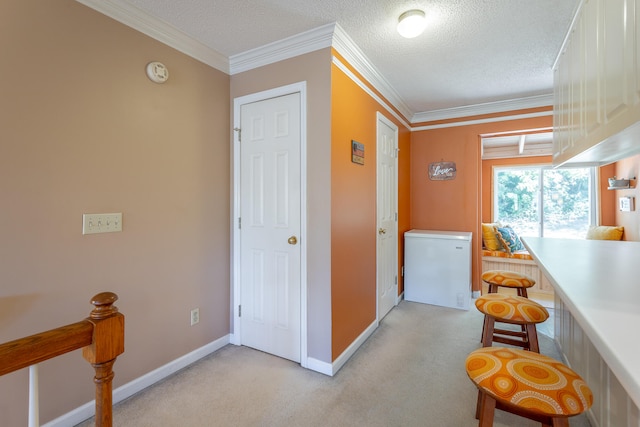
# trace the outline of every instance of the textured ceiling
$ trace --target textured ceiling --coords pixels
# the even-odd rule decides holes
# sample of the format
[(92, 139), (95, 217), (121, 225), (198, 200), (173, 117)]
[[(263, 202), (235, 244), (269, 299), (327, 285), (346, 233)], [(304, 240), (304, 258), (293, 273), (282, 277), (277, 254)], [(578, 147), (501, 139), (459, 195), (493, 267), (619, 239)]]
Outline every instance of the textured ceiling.
[[(168, 23), (227, 57), (277, 41), (326, 24), (337, 22), (413, 112), (418, 113), (551, 94), (553, 79), (551, 68), (560, 48), (580, 0), (252, 0), (125, 0), (130, 4)], [(403, 39), (395, 30), (398, 16), (403, 12), (415, 8), (425, 10), (430, 24), (422, 35), (413, 39)]]

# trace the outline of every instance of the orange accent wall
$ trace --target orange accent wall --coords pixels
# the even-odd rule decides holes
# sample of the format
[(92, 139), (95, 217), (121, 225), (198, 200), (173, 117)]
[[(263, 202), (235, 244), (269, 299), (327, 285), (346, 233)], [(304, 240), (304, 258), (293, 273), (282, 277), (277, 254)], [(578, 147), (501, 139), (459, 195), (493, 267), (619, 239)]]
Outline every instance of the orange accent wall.
[(599, 188), (600, 200), (599, 199), (600, 207), (600, 221), (599, 225), (617, 225), (617, 221), (616, 214), (618, 209), (616, 191), (608, 190), (608, 178), (613, 177), (616, 173), (616, 163), (601, 167), (599, 171), (600, 179)]
[[(410, 132), (366, 92), (336, 66), (332, 64), (331, 159), (331, 279), (332, 325), (332, 356), (335, 361), (376, 319), (376, 134), (377, 112), (381, 112), (399, 126), (399, 210), (400, 214), (398, 227), (400, 236), (407, 228), (409, 223), (409, 183), (407, 171), (409, 167)], [(364, 165), (351, 163), (351, 143), (354, 139), (365, 146)]]
[[(473, 233), (472, 274), (473, 290), (480, 290), (479, 279), (481, 236), (480, 231), (482, 200), (482, 185), (480, 135), (486, 134), (552, 127), (552, 117), (550, 116), (451, 127), (413, 132), (411, 140), (411, 175), (410, 180), (411, 228), (460, 231), (469, 231)], [(452, 161), (456, 163), (457, 175), (453, 181), (430, 181), (428, 175), (428, 164), (440, 161)], [(513, 113), (504, 113), (508, 116)]]

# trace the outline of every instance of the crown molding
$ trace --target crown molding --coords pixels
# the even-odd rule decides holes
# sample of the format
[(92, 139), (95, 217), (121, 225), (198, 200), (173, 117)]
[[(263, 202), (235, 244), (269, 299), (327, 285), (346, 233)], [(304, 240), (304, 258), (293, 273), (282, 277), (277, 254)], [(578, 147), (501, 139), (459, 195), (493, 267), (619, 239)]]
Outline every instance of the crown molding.
[[(553, 98), (552, 94), (525, 98), (415, 113), (411, 109), (341, 27), (335, 22), (232, 56), (228, 58), (171, 25), (122, 0), (75, 0), (78, 2), (216, 69), (231, 75), (332, 46), (360, 75), (412, 124), (533, 108), (553, 105)], [(414, 127), (412, 130), (427, 128), (456, 126), (456, 124)], [(474, 120), (460, 123), (471, 124), (479, 121)]]
[(336, 66), (348, 77), (365, 92), (382, 106), (388, 113), (394, 117), (404, 126), (411, 131), (411, 127), (406, 118), (397, 113), (393, 108), (364, 82), (359, 77), (354, 74), (348, 66), (343, 63), (343, 62), (333, 54), (332, 59), (333, 64)]
[(302, 33), (253, 49), (234, 55), (229, 58), (230, 70), (231, 75), (257, 68), (266, 65), (284, 60), (331, 46), (335, 23), (330, 23)]
[(191, 57), (223, 72), (229, 74), (229, 61), (225, 56), (201, 43), (164, 21), (150, 16), (144, 11), (124, 1), (118, 0), (75, 0), (78, 2), (142, 33), (171, 47)]
[(294, 57), (320, 49), (332, 47), (360, 74), (396, 108), (406, 117), (411, 117), (413, 113), (397, 93), (347, 34), (337, 23), (330, 23), (314, 29), (230, 57), (230, 71), (231, 75)]
[(465, 106), (424, 112), (414, 114), (410, 123), (419, 123), (450, 119), (489, 114), (526, 109), (553, 106), (553, 95), (549, 94), (501, 101)]
[(408, 119), (412, 117), (413, 113), (408, 106), (377, 69), (376, 69), (365, 55), (342, 28), (336, 23), (333, 41), (333, 47), (342, 57), (378, 91), (403, 115)]
[(472, 125), (516, 120), (539, 117), (552, 116), (553, 112), (552, 110), (539, 112), (520, 114), (501, 116), (463, 121), (463, 120), (446, 123), (433, 125), (417, 126), (411, 128), (412, 131), (432, 130), (437, 129)]

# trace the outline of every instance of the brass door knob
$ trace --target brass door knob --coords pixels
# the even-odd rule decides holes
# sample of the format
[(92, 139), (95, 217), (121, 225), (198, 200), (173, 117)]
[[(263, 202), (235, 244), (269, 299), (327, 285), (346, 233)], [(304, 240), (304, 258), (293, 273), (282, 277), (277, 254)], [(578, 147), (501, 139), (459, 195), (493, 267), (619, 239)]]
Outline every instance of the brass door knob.
[(293, 245), (297, 244), (297, 240), (296, 236), (291, 236), (290, 238), (289, 236), (288, 243), (292, 245)]
[(385, 234), (386, 234), (386, 229), (380, 228), (379, 227), (379, 231), (378, 231), (380, 235)]

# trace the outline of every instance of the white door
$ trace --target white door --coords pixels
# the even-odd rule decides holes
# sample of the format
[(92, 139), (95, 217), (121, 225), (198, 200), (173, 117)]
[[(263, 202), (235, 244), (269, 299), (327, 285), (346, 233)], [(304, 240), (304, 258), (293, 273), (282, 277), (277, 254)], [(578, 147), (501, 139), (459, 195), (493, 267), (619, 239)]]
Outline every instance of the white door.
[(378, 320), (382, 319), (396, 304), (398, 291), (397, 274), (397, 188), (397, 127), (378, 112), (377, 125), (377, 225), (378, 229), (377, 248), (377, 278), (378, 300)]
[(240, 186), (240, 300), (241, 344), (300, 363), (301, 323), (301, 253), (300, 249), (301, 213), (301, 121), (300, 92), (242, 105), (240, 111)]

